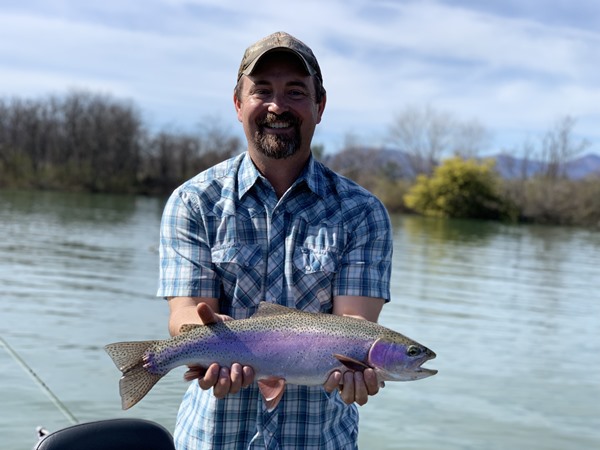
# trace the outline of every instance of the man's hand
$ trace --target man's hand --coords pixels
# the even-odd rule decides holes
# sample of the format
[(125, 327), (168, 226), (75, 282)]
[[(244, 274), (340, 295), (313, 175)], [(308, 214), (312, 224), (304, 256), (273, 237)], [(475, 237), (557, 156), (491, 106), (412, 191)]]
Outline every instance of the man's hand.
[[(207, 369), (199, 366), (189, 366), (189, 370), (184, 374), (184, 378), (187, 382), (198, 378), (199, 385), (204, 391), (213, 388), (214, 397), (223, 398), (229, 394), (234, 394), (253, 383), (255, 374), (251, 367), (234, 363), (230, 369), (226, 367), (222, 367), (215, 363), (210, 365)], [(205, 303), (200, 303), (197, 307), (198, 314), (203, 325), (207, 325), (218, 322), (232, 320), (229, 316), (217, 314)]]
[(367, 403), (369, 396), (376, 395), (383, 384), (380, 387), (375, 371), (369, 368), (362, 371), (346, 371), (343, 375), (338, 371), (333, 371), (323, 386), (328, 393), (333, 392), (336, 388), (339, 389), (342, 400), (347, 404), (351, 404), (355, 402), (361, 406)]
[[(380, 388), (384, 386), (383, 382), (379, 383), (377, 379), (377, 375), (373, 369), (368, 368), (363, 371), (345, 371), (343, 374), (339, 371), (332, 372), (323, 386), (327, 392), (332, 393), (335, 389), (339, 389), (342, 400), (347, 404), (351, 404), (355, 402), (361, 406), (367, 403), (369, 396), (376, 395)], [(356, 296), (335, 296), (333, 300), (333, 314), (341, 316), (347, 316), (375, 322), (377, 321), (385, 300), (381, 298), (376, 298)]]

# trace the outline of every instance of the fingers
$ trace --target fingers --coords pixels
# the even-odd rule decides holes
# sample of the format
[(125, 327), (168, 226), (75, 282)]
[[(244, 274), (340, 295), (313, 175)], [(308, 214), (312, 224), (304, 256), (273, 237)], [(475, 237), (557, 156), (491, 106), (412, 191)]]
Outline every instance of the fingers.
[(220, 322), (234, 320), (229, 316), (215, 313), (213, 309), (206, 303), (202, 302), (197, 305), (196, 309), (201, 321), (203, 325), (208, 325)]
[(219, 317), (212, 309), (208, 304), (202, 302), (197, 305), (197, 312), (201, 320), (203, 325), (207, 325), (221, 321)]
[(242, 367), (239, 363), (235, 363), (231, 366), (230, 373), (230, 386), (229, 393), (234, 394), (240, 391), (242, 387), (243, 377)]
[(236, 394), (243, 388), (247, 387), (253, 383), (255, 374), (252, 368), (248, 366), (243, 366), (235, 362), (230, 369), (226, 367), (222, 367), (215, 363), (210, 365), (207, 369), (197, 366), (190, 366), (188, 370), (184, 375), (185, 381), (190, 381), (197, 378), (201, 389), (206, 390), (213, 388), (213, 394), (218, 398), (223, 398), (230, 394)]
[(219, 372), (218, 379), (216, 383), (213, 387), (213, 395), (217, 398), (223, 398), (230, 393), (232, 383), (230, 375), (230, 370), (225, 367), (221, 367)]
[(340, 383), (342, 380), (342, 375), (339, 371), (335, 371), (330, 374), (330, 375), (326, 381), (323, 386), (326, 391), (326, 392), (331, 393), (336, 389), (340, 387)]
[(373, 369), (366, 369), (363, 373), (364, 380), (368, 395), (370, 396), (375, 395), (379, 392), (380, 387), (383, 387), (383, 382), (379, 383), (376, 373)]
[[(225, 394), (234, 394), (238, 392), (243, 388), (247, 387), (254, 382), (254, 372), (252, 368), (248, 366), (243, 366), (237, 363), (234, 363), (231, 368), (230, 373), (230, 384), (229, 391)], [(221, 373), (225, 376), (225, 371)]]
[(341, 399), (347, 404), (352, 404), (355, 400), (355, 383), (354, 379), (357, 372), (348, 371), (343, 374), (343, 386), (340, 392)]
[[(229, 369), (214, 363), (207, 369), (197, 366), (190, 366), (188, 370), (184, 375), (185, 380), (189, 381), (197, 378), (200, 387), (204, 390), (213, 389), (214, 396), (221, 399), (230, 394), (236, 394), (243, 388), (247, 387), (254, 382), (255, 373), (251, 367), (235, 363)], [(342, 400), (347, 404), (356, 403), (361, 406), (367, 403), (369, 396), (376, 395), (383, 384), (378, 382), (376, 373), (371, 369), (367, 369), (363, 372), (346, 371), (343, 375), (338, 371), (332, 372), (322, 387), (331, 394), (335, 389), (339, 389)]]
[[(371, 369), (367, 369), (363, 372), (357, 371), (356, 372), (348, 371), (342, 375), (338, 372), (332, 373), (324, 385), (325, 390), (330, 393), (337, 387), (340, 391), (340, 396), (346, 404), (356, 403), (361, 406), (367, 403), (369, 396), (376, 395), (381, 387), (378, 381), (376, 373)], [(338, 380), (336, 384), (334, 380)]]
[(195, 379), (198, 379), (204, 376), (206, 372), (206, 369), (202, 367), (198, 366), (189, 366), (187, 371), (184, 374), (184, 380), (189, 382)]
[(205, 373), (203, 377), (198, 379), (199, 385), (203, 390), (207, 390), (215, 386), (219, 380), (220, 368), (218, 364), (214, 363), (209, 366)]
[(253, 368), (249, 366), (243, 366), (242, 369), (242, 376), (243, 374), (242, 383), (242, 388), (245, 388), (249, 386), (254, 382), (255, 374)]
[(230, 391), (232, 382), (231, 381), (230, 372), (228, 368), (220, 366), (214, 362), (206, 371), (203, 377), (198, 379), (198, 382), (201, 389), (206, 390), (213, 388), (213, 393), (216, 398), (224, 398)]

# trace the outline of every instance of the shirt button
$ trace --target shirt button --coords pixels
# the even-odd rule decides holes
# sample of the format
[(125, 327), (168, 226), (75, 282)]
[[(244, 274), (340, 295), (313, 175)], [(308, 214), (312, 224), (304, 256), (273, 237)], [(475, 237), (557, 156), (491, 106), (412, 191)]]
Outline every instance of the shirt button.
[(312, 267), (308, 265), (307, 266), (306, 264), (305, 269), (307, 272), (311, 272), (312, 271)]

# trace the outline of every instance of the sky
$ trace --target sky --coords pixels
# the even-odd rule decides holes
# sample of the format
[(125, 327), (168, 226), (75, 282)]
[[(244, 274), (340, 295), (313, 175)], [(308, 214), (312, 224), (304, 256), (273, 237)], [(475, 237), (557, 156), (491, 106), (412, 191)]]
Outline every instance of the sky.
[(211, 119), (244, 137), (233, 108), (232, 93), (244, 48), (274, 31), (287, 31), (310, 46), (320, 63), (328, 96), (325, 114), (313, 141), (329, 152), (339, 151), (350, 138), (366, 145), (387, 146), (393, 119), (408, 108), (429, 108), (450, 114), (460, 121), (478, 121), (491, 135), (488, 152), (517, 151), (525, 142), (538, 139), (566, 115), (576, 119), (575, 137), (590, 141), (589, 152), (600, 153), (600, 3), (596, 0), (306, 0), (300, 1), (186, 0), (0, 0), (0, 98), (43, 98), (49, 95), (63, 95), (73, 90), (87, 90), (134, 102), (150, 130), (193, 131)]

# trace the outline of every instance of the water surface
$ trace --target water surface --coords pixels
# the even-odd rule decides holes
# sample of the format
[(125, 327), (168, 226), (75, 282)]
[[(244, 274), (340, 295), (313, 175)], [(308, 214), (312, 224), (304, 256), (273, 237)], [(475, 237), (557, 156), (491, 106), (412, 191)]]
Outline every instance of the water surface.
[[(597, 422), (600, 411), (600, 232), (560, 227), (513, 226), (486, 222), (430, 220), (416, 217), (393, 217), (395, 236), (392, 302), (385, 307), (380, 321), (432, 348), (439, 356), (427, 366), (439, 369), (438, 375), (418, 382), (390, 383), (361, 410), (360, 441), (363, 449), (600, 449), (600, 432)], [(0, 341), (0, 443), (3, 450), (31, 448), (38, 424), (53, 430), (70, 424), (69, 416), (60, 410), (62, 404), (79, 422), (116, 417), (141, 417), (157, 421), (172, 431), (179, 402), (186, 387), (179, 369), (166, 376), (135, 408), (121, 412), (117, 386), (119, 374), (101, 347), (107, 343), (122, 340), (152, 339), (167, 336), (167, 305), (155, 296), (158, 268), (158, 228), (164, 200), (140, 197), (0, 191), (0, 336), (30, 368), (26, 370)], [(29, 369), (54, 393), (60, 404), (43, 390)]]

